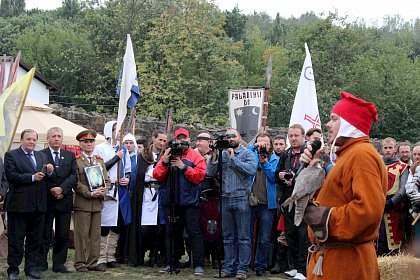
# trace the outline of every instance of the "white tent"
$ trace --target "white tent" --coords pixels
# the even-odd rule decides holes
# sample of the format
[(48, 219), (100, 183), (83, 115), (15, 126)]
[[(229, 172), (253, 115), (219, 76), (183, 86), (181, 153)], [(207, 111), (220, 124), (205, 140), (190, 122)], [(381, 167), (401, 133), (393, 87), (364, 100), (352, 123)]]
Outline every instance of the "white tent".
[[(13, 139), (13, 148), (20, 144), (20, 134), (25, 129), (34, 129), (38, 134), (38, 140), (37, 149), (41, 149), (45, 147), (48, 142), (46, 139), (48, 129), (52, 127), (60, 127), (63, 131), (64, 136), (63, 141), (63, 145), (78, 145), (79, 143), (76, 139), (76, 135), (87, 128), (83, 127), (57, 116), (52, 113), (53, 109), (47, 106), (29, 99), (27, 97), (16, 132)], [(96, 141), (97, 144), (104, 142), (105, 140), (104, 136), (98, 134)]]

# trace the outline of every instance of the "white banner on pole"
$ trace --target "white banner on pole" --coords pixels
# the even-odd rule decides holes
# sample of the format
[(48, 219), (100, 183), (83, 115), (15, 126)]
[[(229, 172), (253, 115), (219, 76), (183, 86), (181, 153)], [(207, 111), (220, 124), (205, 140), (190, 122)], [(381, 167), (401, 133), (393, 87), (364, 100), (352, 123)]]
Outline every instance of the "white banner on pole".
[(263, 113), (264, 95), (264, 88), (257, 89), (229, 90), (229, 114), (231, 127), (237, 129), (245, 142), (250, 143), (255, 137), (261, 129)]
[(296, 124), (300, 124), (305, 128), (305, 132), (311, 128), (321, 128), (321, 122), (319, 113), (318, 108), (316, 90), (310, 53), (307, 44), (305, 43), (306, 58), (305, 59), (300, 78), (295, 98), (291, 116), (289, 126)]

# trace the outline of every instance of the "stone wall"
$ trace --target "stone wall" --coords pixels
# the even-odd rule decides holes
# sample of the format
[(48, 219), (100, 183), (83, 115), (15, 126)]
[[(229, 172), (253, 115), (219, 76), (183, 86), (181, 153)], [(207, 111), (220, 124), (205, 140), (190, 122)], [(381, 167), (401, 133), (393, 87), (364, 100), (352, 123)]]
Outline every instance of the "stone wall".
[[(98, 133), (103, 134), (104, 125), (107, 121), (116, 120), (117, 116), (110, 114), (100, 114), (96, 112), (88, 112), (84, 109), (73, 106), (69, 107), (64, 107), (57, 104), (52, 104), (48, 105), (53, 109), (53, 114), (89, 129), (95, 129)], [(135, 129), (136, 138), (141, 138), (149, 140), (155, 130), (162, 130), (165, 128), (165, 124), (164, 120), (160, 121), (155, 118), (147, 117), (142, 117), (142, 119), (136, 120)], [(210, 132), (210, 134), (226, 129), (226, 127), (211, 127), (198, 124), (191, 125), (183, 124), (173, 124), (172, 131), (173, 131), (180, 127), (187, 128), (190, 132), (192, 141), (200, 133), (205, 131)], [(286, 129), (282, 128), (268, 128), (268, 132), (273, 136), (279, 133), (285, 134)]]
[[(88, 112), (84, 109), (73, 106), (69, 107), (64, 107), (58, 104), (50, 104), (49, 106), (54, 109), (52, 113), (65, 119), (87, 128), (96, 130), (99, 133), (103, 134), (104, 125), (107, 121), (116, 120), (117, 116), (110, 114), (102, 114), (95, 112)], [(135, 137), (149, 140), (155, 130), (164, 130), (165, 126), (165, 122), (149, 117), (143, 117), (139, 120), (136, 120), (135, 127)], [(173, 124), (172, 131), (173, 131), (180, 127), (187, 128), (190, 132), (192, 141), (200, 133), (205, 131), (213, 134), (218, 131), (222, 131), (228, 127), (215, 127), (205, 126), (201, 124), (188, 125), (186, 124)], [(272, 136), (279, 134), (287, 135), (287, 128), (274, 127), (272, 128), (268, 128), (268, 133)], [(380, 140), (376, 139), (371, 139), (372, 143), (379, 152), (380, 150)], [(324, 133), (325, 139), (327, 138), (327, 133)]]

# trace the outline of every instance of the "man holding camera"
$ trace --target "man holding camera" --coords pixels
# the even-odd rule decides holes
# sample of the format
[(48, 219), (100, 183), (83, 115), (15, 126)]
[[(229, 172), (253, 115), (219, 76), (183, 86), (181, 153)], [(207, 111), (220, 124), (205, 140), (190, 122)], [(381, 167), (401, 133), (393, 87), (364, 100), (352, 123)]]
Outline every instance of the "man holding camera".
[[(280, 204), (292, 195), (294, 187), (294, 177), (300, 166), (299, 159), (304, 150), (305, 146), (304, 144), (305, 134), (304, 128), (299, 124), (292, 124), (288, 130), (288, 138), (290, 142), (290, 147), (283, 152), (280, 157), (276, 172), (276, 180), (282, 190), (282, 196), (280, 199)], [(292, 269), (285, 272), (285, 275), (294, 279), (306, 279), (306, 262), (308, 253), (307, 250), (310, 245), (307, 230), (307, 225), (304, 221), (298, 226), (294, 226), (294, 218), (295, 210), (294, 206), (289, 213), (288, 209), (283, 210), (286, 238), (289, 249), (291, 259)]]
[(206, 174), (206, 164), (204, 159), (200, 154), (189, 147), (190, 143), (190, 136), (188, 131), (183, 128), (178, 128), (174, 134), (174, 141), (172, 141), (153, 171), (153, 177), (159, 181), (163, 181), (162, 201), (165, 211), (165, 220), (166, 224), (173, 227), (166, 230), (166, 239), (168, 266), (160, 271), (163, 272), (172, 272), (179, 273), (178, 260), (180, 253), (180, 247), (179, 240), (182, 240), (184, 224), (191, 243), (194, 268), (194, 273), (197, 277), (203, 275), (204, 271), (203, 267), (204, 263), (203, 240), (199, 222), (200, 214), (200, 188), (199, 184), (203, 181)]
[(257, 166), (253, 180), (252, 191), (258, 200), (258, 205), (252, 208), (252, 215), (253, 225), (258, 219), (259, 223), (259, 228), (258, 235), (253, 238), (258, 238), (254, 268), (257, 276), (263, 276), (267, 267), (270, 243), (270, 237), (273, 221), (273, 217), (276, 210), (276, 173), (275, 173), (279, 158), (272, 150), (273, 142), (269, 134), (264, 132), (258, 134), (256, 137), (256, 143), (248, 147), (249, 150), (253, 151), (257, 165)]
[[(228, 141), (228, 148), (223, 151), (222, 158), (222, 169), (223, 173), (222, 182), (222, 224), (224, 248), (224, 263), (221, 278), (225, 278), (232, 277), (236, 275), (236, 279), (246, 279), (251, 257), (251, 229), (250, 224), (251, 212), (248, 195), (252, 186), (252, 176), (254, 175), (257, 165), (255, 158), (251, 150), (246, 149), (240, 145), (241, 138), (239, 133), (236, 129), (232, 129), (227, 130), (226, 137)], [(213, 151), (207, 170), (208, 176), (216, 176), (218, 172), (218, 151), (224, 140), (218, 140)], [(216, 277), (220, 276), (217, 273)]]

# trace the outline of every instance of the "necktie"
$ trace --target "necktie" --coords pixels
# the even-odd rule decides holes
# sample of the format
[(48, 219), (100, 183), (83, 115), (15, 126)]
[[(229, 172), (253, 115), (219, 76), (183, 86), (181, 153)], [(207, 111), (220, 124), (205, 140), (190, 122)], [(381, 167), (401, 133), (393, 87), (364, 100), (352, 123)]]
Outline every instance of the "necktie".
[(35, 170), (36, 170), (36, 162), (33, 154), (32, 153), (28, 153), (27, 155), (29, 158)]
[(93, 162), (92, 157), (88, 157), (90, 164), (91, 165), (93, 165)]
[(55, 168), (58, 168), (59, 166), (60, 161), (59, 157), (59, 153), (56, 151), (54, 151), (55, 156), (54, 158), (54, 162)]

